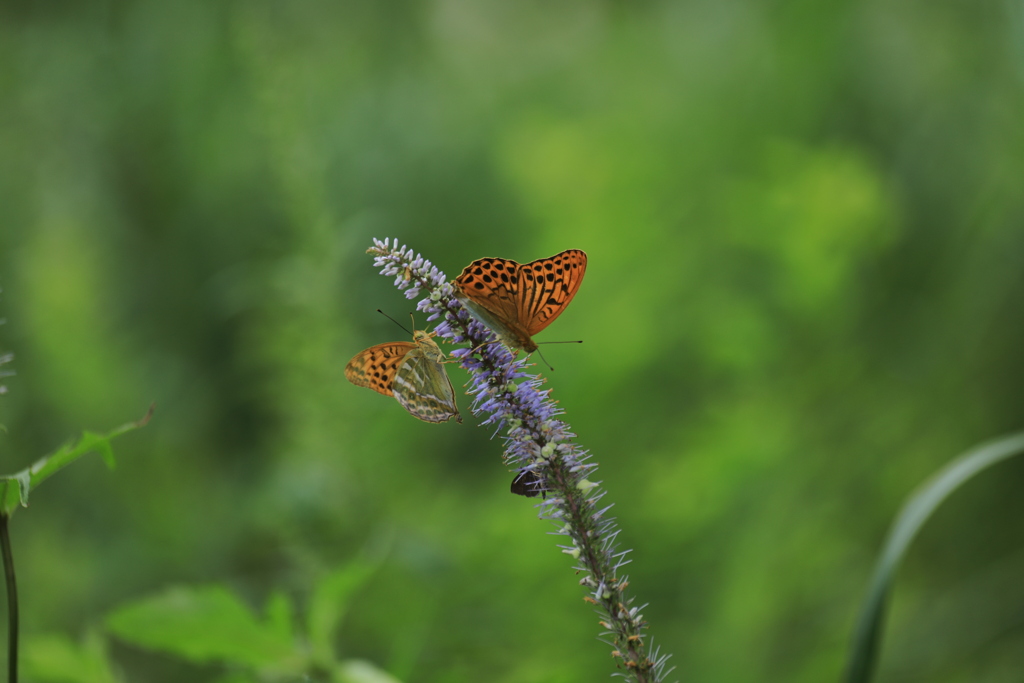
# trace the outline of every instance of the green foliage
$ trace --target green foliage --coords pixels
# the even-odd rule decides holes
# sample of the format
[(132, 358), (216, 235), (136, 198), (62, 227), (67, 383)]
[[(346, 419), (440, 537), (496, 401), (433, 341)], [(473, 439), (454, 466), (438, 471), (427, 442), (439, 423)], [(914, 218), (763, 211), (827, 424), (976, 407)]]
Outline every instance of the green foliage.
[(147, 648), (169, 651), (193, 662), (229, 661), (257, 669), (277, 665), (293, 652), (292, 633), (282, 629), (278, 620), (265, 622), (259, 619), (234, 595), (221, 586), (171, 588), (156, 596), (121, 607), (108, 616), (106, 623), (111, 632), (123, 639)]
[(25, 641), (24, 645), (23, 664), (25, 672), (29, 680), (59, 683), (120, 683), (123, 679), (115, 674), (109, 658), (109, 649), (106, 641), (97, 630), (88, 630), (79, 644), (62, 635), (35, 635)]
[(333, 658), (333, 644), (337, 635), (336, 631), (345, 613), (345, 608), (350, 602), (355, 591), (359, 589), (374, 572), (376, 567), (364, 561), (357, 561), (331, 572), (318, 583), (311, 597), (308, 609), (308, 634), (312, 655), (317, 661), (328, 662)]
[(869, 590), (862, 606), (854, 644), (849, 659), (845, 680), (849, 683), (866, 683), (872, 679), (879, 653), (879, 643), (883, 630), (887, 601), (895, 580), (897, 569), (919, 530), (946, 498), (980, 472), (1013, 456), (1024, 453), (1024, 433), (1019, 433), (977, 447), (959, 457), (930, 478), (907, 500), (893, 525), (883, 551), (878, 559)]
[[(526, 261), (572, 247), (587, 250), (591, 267), (571, 307), (536, 341), (584, 339), (585, 344), (544, 347), (553, 395), (598, 463), (632, 557), (631, 586), (684, 680), (817, 683), (840, 675), (859, 600), (886, 528), (907, 492), (970, 443), (1021, 428), (1024, 327), (1024, 148), (1021, 23), (1007, 2), (761, 2), (757, 0), (529, 3), (441, 0), (424, 3), (114, 0), (89, 3), (0, 2), (0, 258), (3, 349), (17, 352), (18, 370), (0, 399), (0, 472), (19, 472), (68, 433), (101, 432), (155, 399), (160, 423), (133, 435), (148, 457), (119, 459), (117, 478), (89, 458), (46, 485), (61, 504), (34, 507), (14, 528), (26, 634), (68, 631), (158, 586), (228, 583), (245, 595), (296, 594), (387, 532), (393, 548), (336, 629), (346, 655), (373, 661), (408, 683), (572, 683), (604, 679), (612, 667), (569, 566), (528, 501), (510, 497), (498, 441), (469, 414), (460, 369), (448, 368), (466, 424), (420, 425), (393, 401), (346, 383), (342, 367), (360, 348), (407, 337), (374, 311), (379, 307), (401, 320), (412, 304), (374, 271), (365, 252), (372, 236), (397, 236), (453, 276), (474, 258), (497, 256)], [(979, 475), (940, 508), (914, 541), (892, 603), (880, 676), (950, 683), (1018, 678), (1024, 667), (1024, 634), (1007, 607), (1024, 603), (1023, 571), (1024, 473), (1016, 460)], [(163, 655), (136, 652), (123, 660), (125, 680), (170, 683), (222, 675)], [(282, 637), (285, 609), (257, 623)]]
[(335, 680), (339, 683), (400, 683), (397, 679), (368, 662), (359, 660), (350, 660), (339, 665)]
[(94, 452), (99, 453), (109, 468), (113, 469), (116, 465), (110, 442), (116, 437), (139, 428), (148, 423), (153, 411), (153, 406), (142, 420), (125, 424), (104, 434), (97, 434), (87, 431), (75, 442), (69, 442), (53, 453), (40, 459), (31, 466), (11, 475), (0, 476), (0, 514), (10, 517), (19, 506), (27, 506), (30, 491), (57, 472), (87, 454)]
[(307, 676), (339, 683), (397, 683), (397, 679), (362, 659), (338, 661), (335, 654), (338, 626), (356, 591), (376, 571), (376, 563), (358, 560), (325, 575), (313, 588), (306, 614), (305, 629), (296, 629), (294, 607), (285, 593), (273, 592), (268, 599), (264, 618), (259, 618), (232, 592), (220, 585), (173, 587), (151, 597), (130, 602), (112, 611), (105, 620), (107, 629), (121, 640), (146, 649), (164, 651), (196, 664), (217, 663), (236, 670), (223, 680), (291, 681)]

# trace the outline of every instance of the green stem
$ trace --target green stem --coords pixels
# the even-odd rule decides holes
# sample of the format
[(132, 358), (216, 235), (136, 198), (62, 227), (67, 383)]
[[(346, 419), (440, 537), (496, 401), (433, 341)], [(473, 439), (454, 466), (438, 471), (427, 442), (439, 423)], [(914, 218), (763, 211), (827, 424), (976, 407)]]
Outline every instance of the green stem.
[(10, 542), (8, 527), (9, 516), (0, 513), (0, 549), (2, 553), (7, 592), (8, 616), (8, 683), (17, 683), (18, 675), (18, 605), (14, 565)]

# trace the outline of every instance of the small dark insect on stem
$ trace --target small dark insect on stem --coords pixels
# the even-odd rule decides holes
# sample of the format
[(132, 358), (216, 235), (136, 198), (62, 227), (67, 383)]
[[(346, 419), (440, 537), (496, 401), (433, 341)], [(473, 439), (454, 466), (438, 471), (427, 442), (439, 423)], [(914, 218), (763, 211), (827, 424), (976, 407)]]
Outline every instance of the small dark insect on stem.
[(8, 525), (9, 517), (5, 514), (0, 514), (0, 549), (2, 553), (7, 592), (8, 618), (8, 683), (17, 683), (18, 675), (18, 625), (19, 619), (17, 594), (13, 558), (10, 543)]

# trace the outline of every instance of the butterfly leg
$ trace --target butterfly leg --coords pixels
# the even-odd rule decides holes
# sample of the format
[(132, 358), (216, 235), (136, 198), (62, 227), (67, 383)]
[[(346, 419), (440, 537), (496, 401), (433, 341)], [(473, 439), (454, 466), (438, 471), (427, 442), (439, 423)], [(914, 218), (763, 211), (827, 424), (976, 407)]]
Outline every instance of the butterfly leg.
[[(469, 353), (474, 354), (478, 352), (482, 348), (487, 345), (497, 343), (501, 343), (497, 339), (484, 342), (477, 346), (472, 349)], [(518, 353), (517, 349), (513, 350), (514, 355)]]

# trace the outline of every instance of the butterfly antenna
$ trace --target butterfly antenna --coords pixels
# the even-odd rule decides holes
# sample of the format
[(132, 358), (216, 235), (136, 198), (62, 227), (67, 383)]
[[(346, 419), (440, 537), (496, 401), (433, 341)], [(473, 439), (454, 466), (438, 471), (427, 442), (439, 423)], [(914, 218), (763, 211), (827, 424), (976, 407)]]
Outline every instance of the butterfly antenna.
[[(583, 340), (570, 340), (568, 341), (556, 341), (538, 342), (537, 345), (544, 344), (551, 344), (574, 343), (583, 343)], [(544, 362), (552, 372), (554, 369), (546, 359), (543, 355), (538, 348), (537, 352), (541, 357)]]
[(553, 366), (549, 363), (540, 351), (539, 347), (536, 351), (543, 361), (549, 368), (549, 370), (553, 372), (554, 370)]
[(397, 325), (411, 336), (414, 334), (406, 329), (403, 325), (387, 314), (380, 309), (376, 309), (378, 313), (380, 313), (386, 317)]

